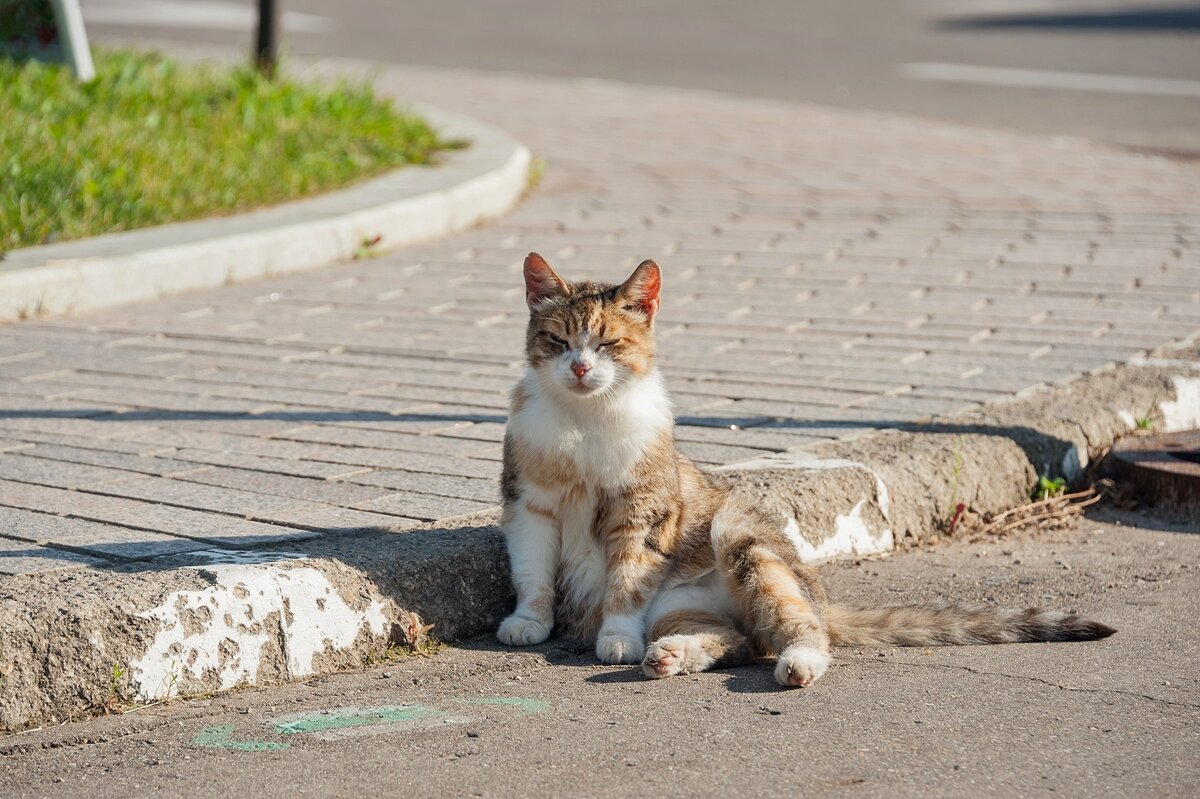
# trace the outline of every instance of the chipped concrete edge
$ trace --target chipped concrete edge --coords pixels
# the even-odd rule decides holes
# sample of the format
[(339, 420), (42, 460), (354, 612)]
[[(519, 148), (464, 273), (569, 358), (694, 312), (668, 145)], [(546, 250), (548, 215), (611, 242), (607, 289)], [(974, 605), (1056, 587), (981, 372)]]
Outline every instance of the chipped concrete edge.
[[(298, 679), (362, 666), (405, 637), (416, 618), (435, 625), (434, 634), (447, 641), (489, 633), (514, 601), (502, 537), (492, 512), (398, 533), (371, 532), (299, 543), (273, 551), (191, 553), (145, 565), (24, 575), (0, 599), (0, 729), (13, 729), (85, 715), (109, 707)], [(1078, 378), (1063, 385), (956, 414), (802, 451), (779, 453), (719, 468), (761, 504), (785, 518), (788, 534), (807, 561), (820, 562), (884, 553), (942, 533), (958, 505), (976, 516), (999, 513), (1025, 503), (1039, 474), (1076, 478), (1117, 439), (1146, 419), (1161, 431), (1200, 425), (1200, 350), (1192, 349)]]
[(0, 323), (29, 318), (76, 313), (315, 268), (353, 257), (365, 243), (377, 240), (370, 250), (382, 251), (446, 235), (499, 216), (511, 208), (528, 188), (531, 152), (495, 126), (467, 117), (424, 105), (415, 107), (445, 138), (469, 141), (468, 148), (447, 151), (435, 167), (409, 166), (332, 193), (230, 217), (203, 219), (12, 251), (0, 261)]
[(499, 616), (513, 600), (503, 545), (494, 513), (460, 519), (453, 527), (430, 525), (401, 533), (374, 531), (279, 546), (271, 550), (204, 550), (141, 564), (19, 575), (8, 580), (0, 597), (0, 730), (14, 730), (157, 702), (250, 686), (285, 682), (360, 667), (388, 656), (391, 645), (408, 643), (421, 618), (435, 620), (434, 634), (452, 640), (481, 633), (480, 621)]
[(1059, 385), (961, 412), (878, 432), (857, 439), (831, 442), (799, 451), (778, 453), (724, 466), (716, 470), (736, 479), (740, 490), (753, 493), (757, 502), (787, 519), (787, 533), (808, 562), (850, 559), (886, 552), (945, 532), (956, 515), (963, 520), (1001, 513), (1027, 503), (1040, 475), (1076, 483), (1116, 439), (1146, 424), (1159, 433), (1200, 427), (1200, 349), (1175, 349), (1175, 357), (1144, 358)]

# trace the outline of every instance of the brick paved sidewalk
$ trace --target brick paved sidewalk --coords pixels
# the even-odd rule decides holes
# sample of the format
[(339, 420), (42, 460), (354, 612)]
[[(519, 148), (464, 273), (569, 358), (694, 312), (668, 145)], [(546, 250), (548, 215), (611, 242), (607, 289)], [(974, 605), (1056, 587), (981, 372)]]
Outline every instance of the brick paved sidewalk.
[(704, 464), (726, 463), (972, 406), (1104, 367), (1200, 331), (1200, 169), (1069, 141), (1049, 141), (889, 117), (658, 89), (411, 69), (388, 69), (378, 78), (381, 88), (500, 124), (548, 160), (544, 181), (522, 207), (494, 225), (380, 258), (88, 316), (0, 326), (0, 574), (95, 565), (217, 547), (242, 547), (371, 528), (395, 529), (495, 506), (506, 391), (518, 374), (524, 314), (520, 267), (525, 251), (537, 248), (568, 277), (622, 278), (641, 259), (654, 256), (666, 270), (660, 353), (681, 418), (681, 447)]

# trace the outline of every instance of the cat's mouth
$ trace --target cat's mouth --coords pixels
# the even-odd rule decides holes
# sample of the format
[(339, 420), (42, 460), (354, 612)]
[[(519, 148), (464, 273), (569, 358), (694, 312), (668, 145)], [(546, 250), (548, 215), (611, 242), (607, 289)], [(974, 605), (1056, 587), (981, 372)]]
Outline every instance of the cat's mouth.
[(595, 393), (600, 390), (597, 387), (591, 386), (579, 381), (575, 381), (567, 384), (567, 388), (574, 394), (581, 396), (587, 396)]

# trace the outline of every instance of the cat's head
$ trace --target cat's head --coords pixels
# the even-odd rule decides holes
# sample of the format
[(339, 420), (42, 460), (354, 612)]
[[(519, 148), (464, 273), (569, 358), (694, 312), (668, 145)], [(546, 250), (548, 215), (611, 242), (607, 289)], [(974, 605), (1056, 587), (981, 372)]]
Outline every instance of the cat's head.
[(564, 281), (538, 253), (529, 253), (524, 264), (526, 298), (530, 313), (526, 344), (526, 357), (542, 383), (558, 394), (581, 399), (607, 396), (652, 370), (654, 358), (653, 320), (658, 310), (661, 279), (659, 267), (652, 261), (646, 260), (620, 285)]

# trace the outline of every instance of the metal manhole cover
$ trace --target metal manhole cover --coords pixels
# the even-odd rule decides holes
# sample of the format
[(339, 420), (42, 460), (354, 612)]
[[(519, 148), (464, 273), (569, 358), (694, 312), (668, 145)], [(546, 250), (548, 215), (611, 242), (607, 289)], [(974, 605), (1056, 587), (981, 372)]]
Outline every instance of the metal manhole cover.
[(1130, 436), (1120, 439), (1113, 445), (1110, 455), (1114, 469), (1122, 480), (1132, 484), (1138, 492), (1138, 499), (1154, 505), (1162, 503), (1195, 509), (1200, 515), (1200, 430), (1190, 430), (1168, 434), (1145, 436)]

